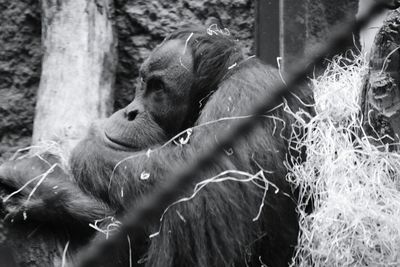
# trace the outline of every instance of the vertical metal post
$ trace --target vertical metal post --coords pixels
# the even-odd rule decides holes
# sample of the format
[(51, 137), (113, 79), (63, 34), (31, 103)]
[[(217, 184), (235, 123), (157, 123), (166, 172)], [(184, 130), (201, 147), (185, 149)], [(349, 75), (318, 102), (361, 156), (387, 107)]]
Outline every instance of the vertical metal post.
[(277, 57), (281, 56), (280, 46), (281, 48), (280, 33), (280, 22), (281, 18), (280, 11), (280, 7), (282, 0), (256, 0), (256, 6), (255, 41), (256, 53), (257, 57), (264, 61), (266, 63), (276, 66), (277, 64)]
[(307, 40), (306, 36), (307, 28), (307, 0), (280, 0), (281, 4), (280, 6), (281, 18), (280, 17), (281, 25), (281, 55), (283, 58), (283, 68), (286, 70), (290, 69), (290, 66), (294, 65), (296, 61), (303, 58), (306, 44)]

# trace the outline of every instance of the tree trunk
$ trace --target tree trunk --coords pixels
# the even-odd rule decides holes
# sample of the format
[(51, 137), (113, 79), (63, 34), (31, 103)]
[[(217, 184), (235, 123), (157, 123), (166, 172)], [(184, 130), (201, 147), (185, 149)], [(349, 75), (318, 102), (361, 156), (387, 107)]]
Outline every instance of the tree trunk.
[[(63, 153), (68, 154), (72, 147), (78, 139), (83, 137), (92, 121), (106, 116), (112, 111), (113, 101), (113, 87), (116, 63), (116, 39), (114, 35), (112, 20), (112, 0), (42, 0), (42, 40), (44, 52), (42, 71), (35, 116), (33, 138), (33, 145), (37, 145), (41, 141), (51, 140), (61, 142)], [(41, 266), (61, 266), (63, 251), (69, 239), (61, 239), (59, 229), (49, 229), (43, 225), (24, 224), (19, 227), (13, 225), (9, 227), (0, 222), (0, 266)], [(0, 197), (10, 193), (5, 192), (0, 188)], [(69, 245), (69, 251), (74, 249)]]
[[(389, 12), (387, 18), (375, 38), (372, 46), (369, 65), (370, 65), (369, 73), (361, 96), (364, 124), (367, 134), (376, 137), (381, 137), (384, 144), (399, 142), (400, 128), (400, 94), (399, 90), (400, 80), (400, 53), (399, 49), (400, 43), (400, 9)], [(396, 147), (392, 146), (393, 150)]]
[(111, 0), (42, 0), (43, 15), (42, 24), (42, 36), (44, 51), (43, 63), (34, 122), (33, 137), (33, 145), (46, 140), (60, 140), (66, 145), (66, 150), (70, 149), (73, 143), (84, 136), (89, 125), (96, 119), (103, 118), (112, 111), (113, 99), (112, 89), (115, 77), (114, 73), (116, 62), (116, 43), (113, 32)]

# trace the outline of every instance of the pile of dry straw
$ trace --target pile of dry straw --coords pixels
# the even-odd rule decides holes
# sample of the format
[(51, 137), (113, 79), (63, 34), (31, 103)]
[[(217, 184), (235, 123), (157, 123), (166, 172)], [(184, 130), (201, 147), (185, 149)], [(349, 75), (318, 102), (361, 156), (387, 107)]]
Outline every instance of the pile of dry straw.
[[(300, 196), (298, 208), (300, 220), (300, 231), (297, 247), (292, 266), (400, 266), (400, 154), (389, 152), (386, 146), (377, 147), (371, 144), (361, 126), (359, 98), (364, 77), (367, 73), (367, 67), (362, 58), (348, 60), (342, 57), (336, 57), (322, 76), (311, 80), (315, 95), (315, 109), (317, 114), (308, 123), (302, 120), (302, 114), (298, 114), (297, 126), (306, 127), (308, 134), (303, 137), (294, 137), (296, 149), (307, 148), (307, 158), (305, 162), (296, 164), (292, 167), (288, 179), (299, 188)], [(309, 212), (312, 204), (313, 211)]]

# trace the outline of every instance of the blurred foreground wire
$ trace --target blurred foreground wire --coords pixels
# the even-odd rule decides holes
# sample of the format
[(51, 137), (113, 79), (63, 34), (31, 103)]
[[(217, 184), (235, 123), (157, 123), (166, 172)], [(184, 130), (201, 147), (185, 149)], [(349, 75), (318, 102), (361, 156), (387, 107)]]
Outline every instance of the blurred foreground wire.
[(254, 114), (238, 124), (226, 135), (221, 137), (219, 144), (212, 149), (195, 159), (187, 166), (171, 177), (167, 177), (165, 180), (170, 182), (157, 190), (150, 195), (139, 205), (132, 210), (122, 221), (123, 223), (118, 232), (107, 240), (93, 244), (87, 249), (82, 252), (77, 266), (84, 267), (91, 267), (102, 266), (103, 260), (101, 258), (114, 248), (126, 241), (126, 236), (143, 236), (141, 225), (155, 218), (159, 218), (167, 206), (178, 198), (178, 192), (192, 184), (197, 183), (200, 178), (196, 174), (201, 170), (215, 163), (224, 152), (224, 148), (230, 147), (241, 138), (252, 131), (257, 125), (259, 121), (257, 118), (273, 108), (283, 100), (281, 99), (292, 93), (298, 85), (304, 82), (312, 73), (315, 67), (321, 66), (325, 58), (332, 56), (338, 53), (343, 49), (347, 47), (347, 41), (354, 32), (358, 32), (363, 27), (373, 18), (387, 8), (396, 8), (400, 5), (400, 0), (393, 1), (378, 1), (367, 11), (359, 17), (357, 21), (352, 21), (343, 27), (342, 31), (338, 32), (325, 47), (316, 53), (314, 57), (300, 66), (297, 72), (295, 72), (286, 79), (286, 85), (279, 86), (271, 91), (275, 93), (263, 98), (249, 114)]

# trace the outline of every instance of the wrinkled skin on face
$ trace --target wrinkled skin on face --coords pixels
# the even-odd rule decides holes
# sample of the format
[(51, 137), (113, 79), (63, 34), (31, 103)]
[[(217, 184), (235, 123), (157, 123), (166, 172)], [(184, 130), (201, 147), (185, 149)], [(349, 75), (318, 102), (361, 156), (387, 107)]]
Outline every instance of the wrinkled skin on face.
[(105, 143), (116, 149), (140, 150), (160, 143), (180, 132), (184, 128), (190, 104), (190, 91), (193, 81), (193, 63), (190, 48), (186, 47), (184, 42), (180, 40), (169, 40), (158, 47), (154, 52), (143, 64), (140, 71), (141, 86), (136, 91), (134, 100), (126, 107), (116, 112), (109, 118), (99, 123), (98, 130), (103, 131)]

